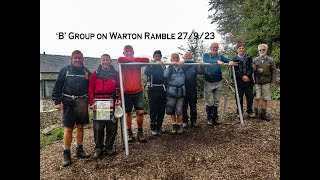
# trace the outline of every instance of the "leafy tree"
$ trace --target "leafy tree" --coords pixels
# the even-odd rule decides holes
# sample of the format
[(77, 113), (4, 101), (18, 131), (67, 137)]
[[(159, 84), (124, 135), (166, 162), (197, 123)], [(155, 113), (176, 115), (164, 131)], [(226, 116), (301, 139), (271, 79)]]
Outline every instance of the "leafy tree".
[[(211, 6), (208, 11), (214, 11), (214, 13), (207, 18), (212, 19), (211, 23), (215, 23), (219, 25), (217, 30), (223, 37), (225, 44), (234, 46), (237, 41), (242, 41), (246, 43), (248, 53), (252, 55), (253, 57), (258, 56), (257, 46), (263, 42), (269, 46), (268, 54), (275, 59), (278, 67), (280, 62), (280, 0), (209, 0), (209, 5)], [(228, 45), (225, 51), (232, 51)]]

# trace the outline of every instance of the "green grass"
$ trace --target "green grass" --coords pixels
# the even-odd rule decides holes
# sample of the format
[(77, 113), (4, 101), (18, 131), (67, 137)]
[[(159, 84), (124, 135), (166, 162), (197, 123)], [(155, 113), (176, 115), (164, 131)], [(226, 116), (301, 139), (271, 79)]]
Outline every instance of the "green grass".
[(60, 128), (55, 130), (49, 135), (44, 135), (44, 134), (40, 132), (40, 148), (41, 148), (54, 142), (58, 140), (59, 140), (63, 139), (64, 129), (65, 128)]

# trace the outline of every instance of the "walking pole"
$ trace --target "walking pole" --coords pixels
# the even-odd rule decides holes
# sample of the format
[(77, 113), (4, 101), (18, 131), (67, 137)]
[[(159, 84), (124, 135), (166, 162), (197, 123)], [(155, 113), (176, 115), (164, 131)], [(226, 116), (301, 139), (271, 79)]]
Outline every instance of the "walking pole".
[(228, 65), (229, 71), (229, 75), (227, 85), (226, 93), (224, 98), (224, 102), (223, 109), (221, 117), (222, 121), (224, 121), (224, 115), (225, 111), (228, 98), (229, 90), (229, 88), (231, 80), (231, 70), (229, 66)]
[(124, 139), (125, 151), (126, 155), (129, 155), (128, 141), (127, 130), (126, 121), (125, 106), (124, 91), (123, 84), (122, 71), (121, 64), (123, 63), (119, 63), (119, 71), (120, 87), (121, 97), (122, 107), (123, 111), (124, 109), (123, 122), (122, 131), (124, 135)]
[(240, 119), (241, 124), (243, 124), (243, 117), (240, 103), (238, 91), (237, 83), (236, 79), (234, 66), (232, 66), (233, 77), (235, 86), (235, 93), (236, 95), (237, 105), (239, 113)]

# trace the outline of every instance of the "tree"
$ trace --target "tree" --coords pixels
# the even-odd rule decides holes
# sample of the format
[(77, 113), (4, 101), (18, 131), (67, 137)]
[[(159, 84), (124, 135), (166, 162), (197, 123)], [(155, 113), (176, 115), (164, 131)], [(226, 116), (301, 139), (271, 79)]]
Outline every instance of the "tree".
[(280, 0), (211, 0), (209, 2), (210, 7), (208, 11), (214, 11), (214, 13), (207, 17), (212, 20), (211, 23), (218, 23), (218, 31), (224, 38), (225, 44), (234, 44), (238, 41), (242, 41), (246, 43), (247, 48), (247, 52), (253, 56), (258, 56), (257, 46), (263, 42), (269, 46), (268, 54), (275, 59), (278, 67), (280, 62)]

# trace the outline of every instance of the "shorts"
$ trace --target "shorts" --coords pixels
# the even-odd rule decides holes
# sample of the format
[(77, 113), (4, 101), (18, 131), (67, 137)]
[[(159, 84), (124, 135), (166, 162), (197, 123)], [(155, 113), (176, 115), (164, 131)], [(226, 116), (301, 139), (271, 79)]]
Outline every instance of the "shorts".
[(125, 102), (125, 106), (126, 112), (132, 112), (133, 106), (135, 110), (144, 110), (144, 105), (143, 96), (142, 92), (139, 92), (135, 94), (124, 94)]
[(267, 101), (271, 100), (271, 83), (266, 83), (268, 84), (259, 85), (261, 84), (256, 84), (256, 94), (255, 99), (259, 99), (263, 98), (262, 99)]
[(166, 114), (169, 115), (182, 115), (182, 110), (184, 98), (179, 98), (179, 99), (172, 97), (167, 97), (166, 102)]
[(63, 106), (62, 123), (64, 127), (68, 127), (72, 128), (76, 125), (74, 124), (89, 124), (88, 104), (88, 98), (76, 98), (75, 100), (74, 98), (74, 103), (73, 105), (69, 105), (65, 104)]

